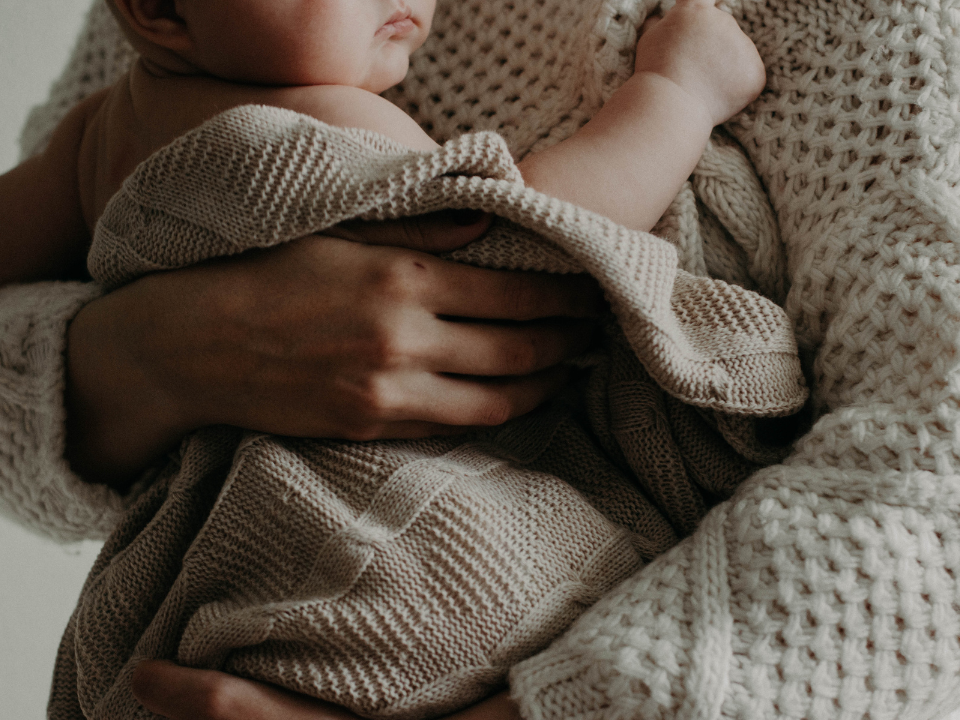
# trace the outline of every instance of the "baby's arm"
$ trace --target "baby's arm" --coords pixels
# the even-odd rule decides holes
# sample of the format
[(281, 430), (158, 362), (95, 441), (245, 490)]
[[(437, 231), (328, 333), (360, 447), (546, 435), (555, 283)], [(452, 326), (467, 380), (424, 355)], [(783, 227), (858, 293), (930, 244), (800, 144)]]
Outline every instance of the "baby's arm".
[(89, 237), (82, 213), (78, 184), (78, 154), (92, 103), (82, 103), (64, 118), (56, 129), (46, 150), (0, 176), (0, 225), (3, 229), (0, 239), (0, 286), (15, 282), (26, 282), (49, 279), (66, 279), (81, 275)]
[(653, 227), (698, 162), (713, 127), (725, 121), (753, 100), (763, 89), (765, 74), (761, 59), (751, 41), (740, 30), (732, 16), (714, 7), (710, 0), (680, 0), (671, 11), (648, 27), (638, 42), (634, 76), (615, 93), (596, 116), (571, 138), (553, 147), (525, 158), (519, 166), (527, 183), (536, 189), (603, 214), (628, 227), (646, 231)]

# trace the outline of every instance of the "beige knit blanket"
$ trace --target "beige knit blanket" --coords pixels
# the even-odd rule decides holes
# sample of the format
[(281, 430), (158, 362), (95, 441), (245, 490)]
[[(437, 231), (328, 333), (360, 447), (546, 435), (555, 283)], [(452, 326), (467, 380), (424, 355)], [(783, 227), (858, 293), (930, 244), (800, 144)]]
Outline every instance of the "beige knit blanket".
[[(347, 220), (400, 218), (450, 207), (482, 209), (501, 218), (494, 230), (455, 257), (488, 266), (557, 272), (589, 272), (600, 281), (613, 308), (607, 351), (585, 390), (499, 429), (454, 439), (360, 444), (246, 435), (225, 428), (196, 434), (114, 536), (85, 588), (72, 628), (77, 653), (59, 663), (56, 689), (76, 686), (85, 715), (113, 719), (136, 714), (128, 675), (142, 657), (169, 657), (193, 666), (221, 668), (315, 695), (371, 717), (436, 716), (479, 699), (502, 683), (511, 665), (543, 648), (592, 602), (695, 526), (715, 497), (727, 495), (757, 465), (738, 455), (698, 413), (664, 394), (651, 377), (676, 398), (708, 410), (778, 416), (798, 410), (806, 396), (791, 326), (781, 308), (754, 292), (680, 270), (674, 246), (525, 187), (505, 142), (495, 133), (467, 134), (432, 153), (413, 152), (375, 133), (335, 128), (293, 112), (250, 105), (225, 113), (150, 157), (125, 183), (100, 220), (88, 264), (94, 278), (108, 289), (147, 273), (289, 241)], [(738, 447), (765, 451), (747, 429), (727, 423)], [(664, 415), (661, 432), (648, 432), (656, 414)], [(673, 438), (685, 431), (684, 448)]]

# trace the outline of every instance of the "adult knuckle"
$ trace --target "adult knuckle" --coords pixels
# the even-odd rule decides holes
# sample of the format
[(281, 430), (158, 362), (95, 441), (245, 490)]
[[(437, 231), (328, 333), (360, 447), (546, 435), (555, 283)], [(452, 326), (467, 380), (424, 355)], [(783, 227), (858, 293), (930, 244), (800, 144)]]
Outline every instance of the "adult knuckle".
[(528, 320), (536, 316), (537, 300), (537, 295), (529, 278), (522, 275), (513, 273), (505, 275), (502, 289), (504, 300), (512, 318), (518, 320)]
[(393, 383), (385, 376), (378, 374), (371, 374), (356, 386), (356, 405), (358, 412), (357, 418), (358, 422), (354, 428), (354, 432), (365, 432), (369, 426), (379, 424), (390, 417), (398, 405), (397, 393)]
[(528, 337), (518, 339), (518, 340), (505, 354), (507, 362), (507, 370), (510, 374), (521, 375), (525, 375), (537, 369), (540, 356), (539, 348), (533, 338)]
[(212, 676), (206, 681), (197, 707), (198, 717), (204, 720), (228, 720), (235, 716), (238, 706), (237, 684), (228, 678), (224, 678), (217, 676)]
[(420, 284), (420, 278), (414, 260), (405, 254), (397, 254), (390, 257), (378, 265), (373, 274), (371, 281), (372, 288), (375, 294), (382, 299), (395, 302), (404, 302), (415, 296)]
[(477, 424), (483, 426), (497, 426), (506, 422), (512, 418), (514, 413), (514, 407), (512, 402), (509, 398), (502, 396), (495, 396), (486, 401), (480, 408), (478, 414)]
[(362, 351), (365, 363), (378, 370), (391, 369), (399, 366), (408, 354), (408, 339), (400, 329), (386, 324), (380, 324), (371, 329)]
[(414, 219), (407, 219), (399, 224), (400, 241), (404, 247), (415, 250), (423, 250), (428, 248), (430, 244), (430, 239), (421, 223)]

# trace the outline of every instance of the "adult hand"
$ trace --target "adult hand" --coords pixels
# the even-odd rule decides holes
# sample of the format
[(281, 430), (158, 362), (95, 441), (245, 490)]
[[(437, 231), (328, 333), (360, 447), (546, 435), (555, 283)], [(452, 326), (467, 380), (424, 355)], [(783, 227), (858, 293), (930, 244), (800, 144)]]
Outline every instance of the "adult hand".
[[(170, 720), (360, 720), (357, 716), (341, 708), (264, 684), (213, 671), (179, 667), (169, 661), (143, 661), (136, 669), (133, 678), (133, 692), (138, 701), (147, 709)], [(516, 706), (506, 693), (500, 693), (476, 705), (449, 716), (446, 720), (521, 720)]]
[(556, 365), (588, 346), (602, 301), (598, 288), (587, 278), (484, 270), (441, 260), (427, 252), (451, 249), (481, 236), (490, 221), (481, 215), (470, 224), (458, 224), (445, 215), (338, 229), (338, 238), (313, 236), (265, 251), (254, 251), (177, 271), (147, 276), (86, 306), (71, 324), (68, 337), (68, 458), (81, 475), (122, 486), (159, 454), (198, 426), (225, 424), (279, 434), (359, 440), (424, 436), (501, 423), (531, 410), (562, 387), (569, 373)]

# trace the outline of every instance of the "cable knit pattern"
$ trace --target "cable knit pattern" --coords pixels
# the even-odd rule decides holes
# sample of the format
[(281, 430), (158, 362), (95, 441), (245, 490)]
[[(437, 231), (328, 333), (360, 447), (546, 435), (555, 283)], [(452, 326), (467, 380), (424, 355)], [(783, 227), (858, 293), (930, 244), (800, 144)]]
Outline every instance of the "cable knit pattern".
[[(184, 446), (180, 464), (167, 470), (108, 542), (63, 639), (49, 710), (51, 718), (134, 717), (143, 713), (130, 694), (130, 674), (141, 657), (171, 657), (192, 665), (220, 667), (307, 692), (375, 717), (420, 717), (448, 712), (491, 691), (516, 661), (539, 650), (612, 585), (692, 529), (714, 499), (725, 496), (755, 465), (746, 458), (764, 455), (748, 425), (730, 425), (747, 454), (740, 458), (697, 413), (661, 392), (649, 374), (677, 396), (706, 408), (778, 415), (796, 409), (805, 399), (790, 326), (777, 306), (745, 290), (677, 269), (678, 253), (670, 244), (526, 189), (500, 136), (470, 133), (431, 154), (412, 153), (370, 133), (338, 130), (282, 110), (243, 107), (224, 115), (152, 157), (130, 178), (101, 221), (89, 267), (109, 287), (147, 272), (292, 239), (352, 217), (390, 218), (448, 207), (479, 207), (504, 218), (485, 241), (469, 247), (460, 258), (481, 264), (568, 272), (589, 270), (603, 283), (626, 335), (612, 325), (607, 351), (588, 381), (585, 409), (574, 399), (466, 443), (459, 441), (354, 445), (250, 436), (232, 453), (229, 431), (200, 433)], [(727, 238), (731, 202), (717, 202), (714, 223), (702, 231), (689, 192), (666, 218), (687, 266), (703, 271), (706, 238)], [(705, 175), (703, 182), (720, 198), (760, 188)], [(753, 235), (751, 253), (777, 250), (775, 227)], [(584, 101), (567, 83), (561, 96), (573, 113)], [(601, 73), (595, 101), (599, 103), (610, 74)], [(718, 148), (740, 152), (720, 137)], [(656, 506), (633, 483), (639, 481)]]
[(125, 509), (125, 503), (105, 487), (86, 484), (73, 474), (64, 458), (64, 352), (66, 325), (83, 305), (98, 294), (98, 290), (88, 285), (43, 283), (30, 286), (10, 286), (0, 289), (0, 510), (34, 530), (48, 534), (61, 541), (73, 541), (88, 537), (107, 537)]
[[(57, 720), (80, 716), (72, 689), (86, 718), (127, 718), (139, 712), (130, 692), (130, 673), (142, 657), (172, 657), (191, 666), (222, 668), (332, 701), (369, 717), (424, 718), (461, 708), (497, 687), (513, 663), (540, 650), (590, 603), (676, 539), (669, 523), (689, 532), (712, 499), (688, 469), (698, 464), (713, 483), (723, 474), (733, 483), (711, 487), (724, 497), (743, 476), (729, 472), (731, 452), (703, 422), (688, 440), (699, 460), (656, 468), (656, 460), (670, 456), (675, 443), (636, 430), (636, 419), (656, 413), (665, 389), (680, 400), (714, 410), (777, 415), (799, 409), (806, 397), (791, 327), (780, 308), (756, 293), (677, 269), (677, 251), (669, 243), (526, 188), (503, 140), (494, 133), (469, 133), (429, 153), (411, 151), (373, 132), (336, 128), (287, 110), (247, 105), (224, 113), (151, 156), (127, 179), (100, 219), (87, 266), (108, 289), (150, 272), (292, 240), (353, 218), (386, 219), (426, 213), (445, 207), (481, 209), (499, 217), (496, 230), (466, 253), (485, 266), (591, 272), (605, 290), (617, 318), (598, 380), (588, 384), (596, 411), (585, 428), (573, 408), (518, 419), (501, 431), (466, 439), (355, 444), (265, 437), (242, 438), (235, 453), (225, 452), (221, 435), (199, 434), (188, 442), (179, 466), (166, 471), (168, 490), (152, 514), (137, 509), (114, 536), (85, 588), (61, 652), (49, 715)], [(620, 459), (654, 491), (661, 516), (615, 466)], [(589, 473), (607, 478), (593, 487), (593, 507), (579, 491)], [(590, 438), (599, 433), (614, 440), (610, 458)], [(617, 507), (618, 526), (597, 510)], [(551, 463), (550, 474), (529, 466), (534, 461)], [(527, 449), (526, 462), (513, 449), (519, 439)], [(211, 488), (224, 486), (211, 507)], [(557, 422), (566, 427), (559, 444)]]
[(650, 234), (630, 231), (605, 218), (524, 187), (520, 174), (499, 134), (472, 133), (450, 141), (433, 153), (416, 153), (373, 133), (335, 128), (290, 111), (248, 105), (228, 111), (155, 153), (127, 179), (100, 219), (87, 264), (92, 277), (109, 289), (152, 271), (178, 268), (207, 259), (293, 240), (352, 219), (382, 220), (427, 213), (444, 208), (477, 208), (508, 221), (461, 256), (483, 266), (558, 272), (589, 271), (600, 283), (627, 338), (648, 373), (667, 391), (687, 403), (720, 411), (756, 415), (785, 415), (797, 411), (807, 398), (791, 326), (779, 306), (757, 294), (726, 283), (678, 270), (674, 246)]
[[(10, 286), (0, 289), (0, 511), (37, 532), (62, 542), (107, 537), (129, 506), (136, 491), (126, 500), (104, 486), (88, 484), (74, 474), (63, 457), (65, 444), (64, 411), (65, 365), (63, 356), (67, 326), (84, 304), (101, 294), (97, 287), (72, 283), (39, 283), (29, 286)], [(34, 155), (46, 143), (58, 121), (76, 102), (117, 79), (125, 71), (134, 52), (121, 40), (117, 26), (104, 3), (96, 2), (63, 77), (52, 88), (50, 101), (32, 111), (21, 137), (21, 156)]]

